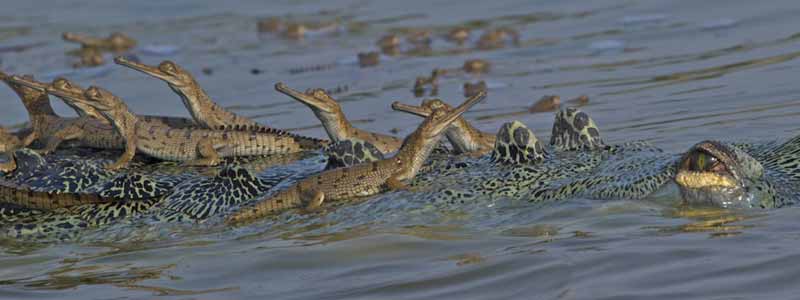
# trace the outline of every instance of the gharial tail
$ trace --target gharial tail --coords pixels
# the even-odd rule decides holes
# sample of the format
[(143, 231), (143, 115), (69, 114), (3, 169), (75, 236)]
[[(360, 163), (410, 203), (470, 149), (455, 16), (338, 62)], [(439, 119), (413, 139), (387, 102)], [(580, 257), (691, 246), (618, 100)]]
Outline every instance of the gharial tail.
[(274, 214), (291, 209), (301, 207), (304, 205), (301, 197), (301, 193), (297, 186), (294, 186), (286, 190), (281, 191), (273, 196), (259, 200), (253, 205), (241, 208), (226, 218), (225, 223), (232, 225), (246, 223), (265, 216)]
[(10, 182), (0, 180), (0, 198), (4, 202), (22, 206), (27, 208), (51, 210), (85, 204), (110, 202), (112, 199), (102, 197), (96, 194), (72, 193), (54, 193), (34, 191), (27, 187)]

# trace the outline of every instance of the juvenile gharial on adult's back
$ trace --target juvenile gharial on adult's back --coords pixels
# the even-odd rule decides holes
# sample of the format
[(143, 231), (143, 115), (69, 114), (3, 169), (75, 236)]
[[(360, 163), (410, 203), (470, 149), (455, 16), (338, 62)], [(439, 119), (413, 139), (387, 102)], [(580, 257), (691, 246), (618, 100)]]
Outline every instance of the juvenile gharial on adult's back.
[[(29, 113), (29, 117), (32, 129), (31, 134), (24, 139), (23, 146), (28, 146), (35, 140), (42, 140), (45, 146), (41, 151), (44, 153), (53, 152), (63, 141), (76, 140), (80, 146), (103, 149), (124, 149), (124, 140), (115, 132), (109, 122), (95, 109), (75, 101), (69, 101), (69, 98), (83, 97), (83, 89), (79, 86), (64, 78), (57, 78), (49, 85), (35, 80), (30, 76), (11, 76), (4, 79), (17, 92)], [(194, 125), (192, 120), (176, 117), (148, 116), (140, 116), (145, 122), (173, 128), (186, 128)], [(65, 103), (76, 111), (78, 118), (66, 118), (56, 115), (50, 104), (48, 94), (52, 94), (63, 99)]]
[(322, 89), (310, 89), (304, 93), (293, 89), (280, 82), (275, 84), (275, 89), (280, 92), (308, 106), (321, 122), (332, 142), (341, 142), (346, 140), (357, 141), (363, 141), (372, 145), (381, 153), (386, 154), (397, 151), (403, 143), (402, 139), (393, 136), (372, 132), (354, 127), (348, 120), (338, 102)]
[(103, 115), (125, 139), (125, 150), (122, 156), (113, 164), (108, 167), (114, 169), (126, 166), (138, 150), (145, 154), (161, 159), (168, 160), (182, 161), (197, 165), (216, 165), (222, 157), (263, 155), (287, 153), (319, 149), (323, 141), (315, 140), (298, 140), (289, 134), (285, 134), (281, 131), (215, 130), (194, 128), (178, 129), (170, 128), (144, 123), (130, 111), (123, 101), (109, 92), (99, 87), (89, 87), (84, 94), (85, 98), (76, 98), (70, 100), (81, 102), (100, 111)]
[(307, 178), (286, 189), (258, 201), (253, 205), (242, 208), (228, 218), (228, 223), (238, 223), (251, 220), (288, 209), (300, 207), (317, 207), (324, 201), (338, 201), (373, 195), (388, 190), (405, 188), (405, 181), (412, 180), (425, 162), (444, 131), (462, 114), (485, 97), (485, 93), (481, 93), (468, 99), (458, 107), (452, 110), (437, 109), (420, 124), (418, 128), (405, 139), (400, 149), (393, 157), (371, 162), (325, 171)]

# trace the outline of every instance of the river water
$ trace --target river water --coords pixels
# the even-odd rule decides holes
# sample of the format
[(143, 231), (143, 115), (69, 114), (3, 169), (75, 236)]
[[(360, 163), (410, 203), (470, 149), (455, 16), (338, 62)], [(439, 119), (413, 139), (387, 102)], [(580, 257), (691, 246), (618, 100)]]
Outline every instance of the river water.
[[(581, 108), (595, 118), (607, 143), (646, 140), (676, 154), (704, 139), (770, 140), (799, 134), (800, 90), (794, 73), (800, 64), (800, 3), (791, 0), (759, 1), (609, 1), (314, 1), (125, 1), (71, 0), (63, 1), (5, 1), (0, 12), (0, 69), (10, 74), (31, 73), (44, 80), (62, 74), (84, 86), (101, 85), (122, 97), (136, 113), (188, 116), (179, 99), (161, 82), (114, 64), (72, 72), (71, 45), (59, 40), (63, 30), (103, 35), (122, 30), (140, 41), (134, 54), (149, 65), (169, 58), (188, 69), (217, 102), (274, 127), (295, 129), (300, 134), (324, 137), (318, 121), (307, 108), (272, 90), (277, 80), (297, 89), (347, 87), (336, 96), (355, 125), (383, 133), (409, 134), (420, 119), (390, 110), (391, 101), (419, 102), (411, 92), (415, 77), (429, 74), (433, 68), (455, 68), (471, 57), (491, 61), (491, 72), (480, 77), (489, 87), (489, 98), (465, 115), (479, 128), (492, 132), (511, 118), (525, 122), (541, 139), (548, 140), (553, 113), (516, 114), (544, 95), (560, 94), (562, 101), (586, 94), (591, 101)], [(733, 211), (679, 208), (674, 187), (669, 186), (646, 200), (601, 201), (580, 199), (551, 205), (477, 203), (444, 213), (417, 203), (402, 193), (392, 193), (321, 215), (282, 218), (235, 229), (186, 228), (151, 239), (120, 237), (65, 243), (0, 242), (0, 298), (17, 299), (417, 299), (788, 299), (798, 294), (800, 231), (797, 207), (770, 211)], [(486, 51), (433, 51), (433, 55), (384, 58), (378, 67), (359, 68), (355, 61), (357, 52), (376, 50), (375, 41), (388, 32), (431, 29), (439, 33), (458, 25), (471, 25), (479, 31), (506, 25), (521, 32), (521, 45)], [(272, 34), (257, 35), (256, 21), (271, 16), (313, 20), (339, 20), (341, 27), (331, 32), (315, 32), (298, 42)], [(14, 93), (0, 88), (0, 123), (11, 127), (28, 119)], [(456, 76), (441, 80), (438, 96), (453, 104), (462, 101), (462, 83), (479, 78)], [(433, 49), (454, 47), (437, 37)], [(318, 71), (296, 72), (319, 65), (329, 66)], [(56, 102), (58, 112), (69, 115), (68, 108)]]

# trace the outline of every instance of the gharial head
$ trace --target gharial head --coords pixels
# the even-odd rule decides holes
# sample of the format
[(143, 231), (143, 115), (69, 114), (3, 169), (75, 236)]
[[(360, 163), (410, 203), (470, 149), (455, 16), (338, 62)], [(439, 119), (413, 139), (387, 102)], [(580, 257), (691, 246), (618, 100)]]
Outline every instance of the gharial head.
[(84, 91), (84, 103), (88, 104), (104, 114), (112, 114), (120, 111), (127, 110), (127, 107), (122, 100), (117, 97), (110, 92), (102, 88), (94, 86), (91, 86)]
[(130, 49), (136, 45), (136, 41), (123, 33), (117, 32), (111, 33), (108, 38), (98, 38), (70, 32), (64, 32), (61, 37), (66, 41), (74, 42), (82, 44), (85, 47), (99, 47), (117, 51)]
[(151, 66), (129, 60), (122, 56), (118, 56), (113, 60), (118, 64), (141, 72), (162, 80), (166, 82), (171, 88), (180, 90), (186, 92), (182, 89), (190, 89), (195, 88), (196, 83), (192, 75), (172, 61), (167, 60), (163, 61), (156, 67)]
[(439, 99), (427, 99), (422, 102), (420, 106), (415, 106), (402, 103), (398, 101), (393, 102), (391, 106), (394, 110), (400, 111), (416, 115), (422, 117), (426, 117), (431, 114), (432, 110), (440, 109), (451, 110), (452, 106)]
[(62, 99), (64, 103), (71, 107), (80, 115), (93, 117), (101, 121), (105, 121), (101, 113), (93, 107), (84, 103), (85, 102), (77, 101), (85, 98), (83, 88), (67, 79), (62, 77), (58, 77), (52, 81), (49, 87), (47, 87), (47, 92)]
[(309, 89), (304, 93), (293, 89), (281, 82), (275, 83), (275, 89), (279, 92), (284, 94), (306, 105), (318, 114), (323, 114), (338, 115), (343, 113), (338, 102), (322, 89)]
[(432, 110), (430, 113), (419, 127), (418, 131), (421, 131), (422, 136), (425, 138), (433, 138), (441, 134), (453, 122), (465, 112), (486, 97), (486, 91), (481, 91), (464, 101), (461, 105), (453, 109), (448, 109), (444, 107), (440, 107)]
[(40, 97), (46, 96), (45, 91), (48, 85), (44, 83), (34, 80), (33, 76), (29, 75), (17, 76), (19, 75), (9, 76), (1, 72), (0, 73), (0, 80), (4, 81), (17, 93), (20, 98), (26, 105), (32, 102), (40, 99)]
[(684, 201), (693, 204), (710, 205), (728, 208), (752, 208), (761, 207), (765, 208), (776, 206), (773, 198), (775, 194), (768, 182), (764, 178), (764, 169), (761, 163), (739, 148), (716, 141), (705, 141), (695, 145), (680, 159), (675, 180), (679, 187)]

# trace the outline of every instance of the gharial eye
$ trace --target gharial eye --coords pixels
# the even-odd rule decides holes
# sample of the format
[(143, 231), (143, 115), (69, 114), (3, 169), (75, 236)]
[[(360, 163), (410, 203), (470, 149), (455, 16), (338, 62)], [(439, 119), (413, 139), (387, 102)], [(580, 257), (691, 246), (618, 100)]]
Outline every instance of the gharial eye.
[(689, 159), (687, 168), (688, 167), (689, 170), (698, 172), (703, 171), (712, 171), (716, 169), (720, 164), (719, 160), (715, 157), (707, 153), (700, 151), (695, 151)]
[(159, 69), (165, 72), (171, 72), (169, 73), (175, 72), (176, 68), (176, 67), (173, 63), (169, 61), (164, 61), (166, 62), (162, 62), (159, 66)]
[(320, 89), (315, 89), (312, 91), (312, 95), (316, 98), (323, 99), (327, 98), (327, 95), (324, 90)]

